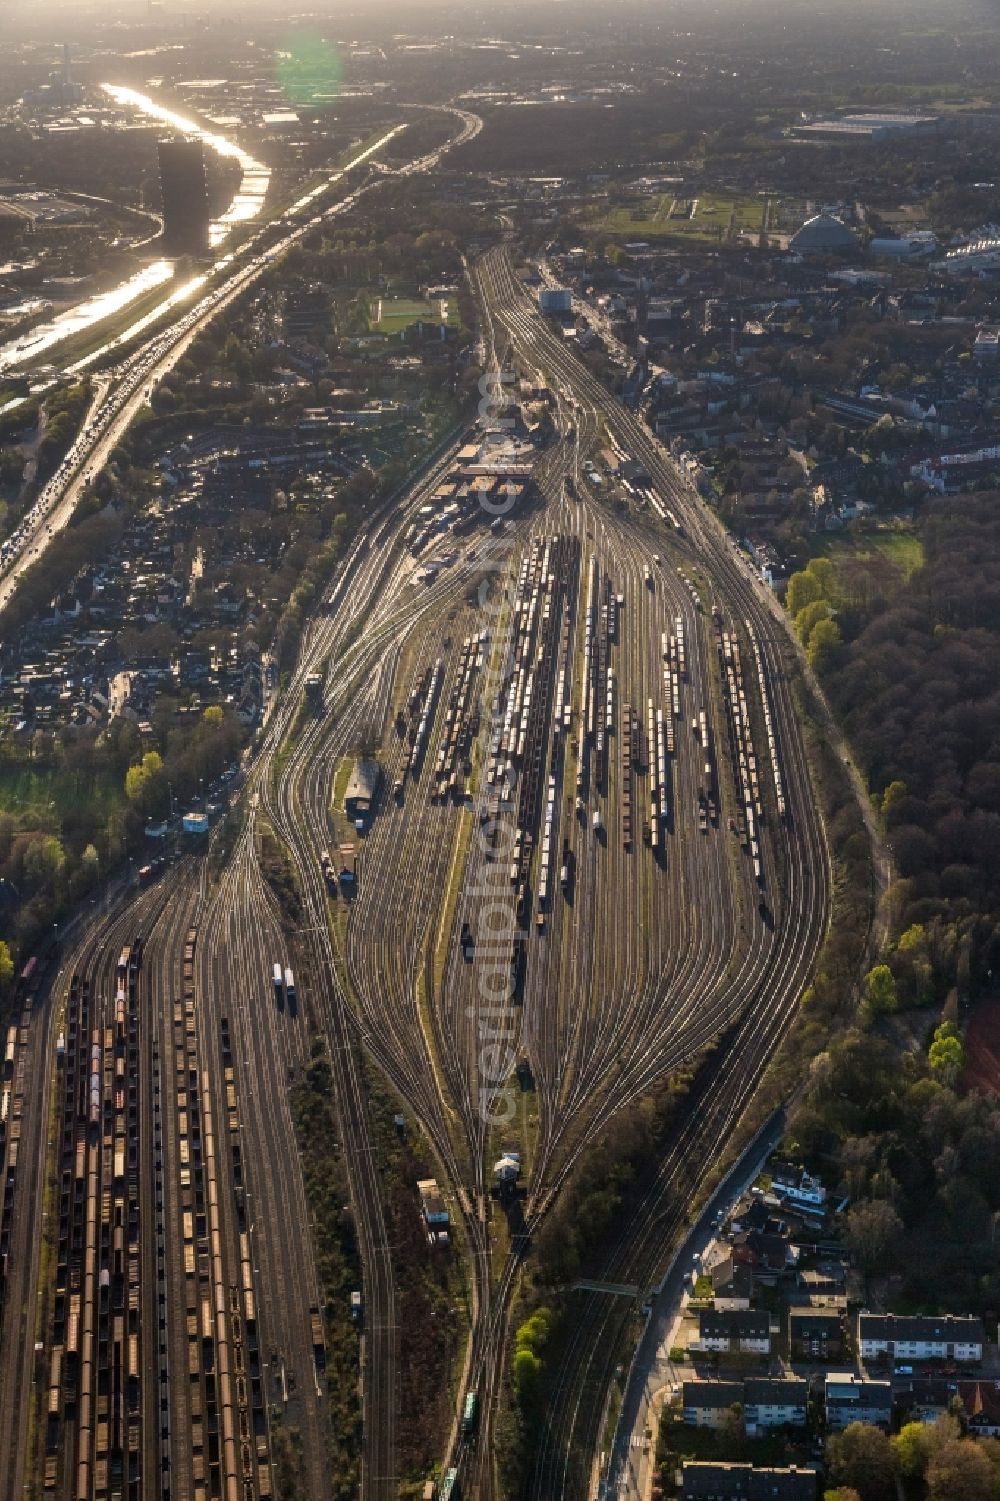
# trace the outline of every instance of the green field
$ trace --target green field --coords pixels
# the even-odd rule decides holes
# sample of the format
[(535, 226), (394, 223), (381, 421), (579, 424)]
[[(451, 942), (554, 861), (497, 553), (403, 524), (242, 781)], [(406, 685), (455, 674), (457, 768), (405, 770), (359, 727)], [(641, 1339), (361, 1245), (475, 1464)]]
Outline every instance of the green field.
[(12, 814), (20, 827), (47, 829), (57, 832), (65, 821), (96, 827), (104, 823), (112, 810), (124, 804), (124, 787), (111, 784), (107, 777), (98, 773), (78, 772), (71, 768), (37, 769), (18, 761), (0, 760), (0, 813)]
[[(440, 303), (399, 297), (387, 297), (382, 299), (372, 299), (369, 317), (369, 331), (387, 334), (397, 334), (420, 321), (435, 325), (442, 321)], [(457, 300), (453, 298), (447, 301), (447, 315), (443, 321), (453, 327), (458, 326), (459, 319)]]
[(828, 558), (835, 566), (838, 590), (845, 601), (862, 603), (873, 598), (886, 598), (898, 592), (924, 562), (923, 546), (915, 532), (907, 528), (897, 528), (892, 530), (874, 531), (856, 537), (844, 534), (823, 536), (816, 549), (817, 554)]
[(707, 193), (696, 197), (666, 194), (645, 197), (609, 207), (599, 218), (586, 226), (594, 232), (631, 239), (648, 239), (679, 238), (717, 244), (746, 230), (759, 235), (763, 221), (765, 198), (752, 195)]

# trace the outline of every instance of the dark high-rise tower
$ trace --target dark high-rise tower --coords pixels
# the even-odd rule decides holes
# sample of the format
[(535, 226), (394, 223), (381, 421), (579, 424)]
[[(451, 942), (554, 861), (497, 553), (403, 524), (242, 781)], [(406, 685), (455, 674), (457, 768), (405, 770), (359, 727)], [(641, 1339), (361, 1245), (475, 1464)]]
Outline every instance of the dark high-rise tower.
[(208, 250), (209, 242), (209, 205), (202, 142), (197, 139), (170, 138), (158, 142), (158, 152), (164, 224), (163, 247), (171, 254), (201, 254)]

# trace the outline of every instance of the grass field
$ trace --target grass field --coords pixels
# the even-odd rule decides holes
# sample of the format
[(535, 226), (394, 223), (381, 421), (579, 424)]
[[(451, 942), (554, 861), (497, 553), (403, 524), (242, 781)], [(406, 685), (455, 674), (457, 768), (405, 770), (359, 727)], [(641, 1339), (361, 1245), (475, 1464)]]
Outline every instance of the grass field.
[(612, 206), (598, 219), (586, 226), (596, 232), (635, 239), (679, 238), (717, 243), (746, 230), (756, 234), (762, 229), (765, 199), (752, 195), (722, 194), (707, 193), (698, 197), (673, 196), (669, 194), (651, 196)]
[[(387, 297), (382, 299), (373, 299), (369, 319), (369, 330), (385, 334), (397, 334), (419, 321), (435, 324), (442, 322), (442, 304), (438, 302), (428, 302), (421, 299), (410, 299), (399, 297)], [(457, 301), (451, 298), (446, 304), (446, 316), (443, 320), (450, 326), (457, 326), (459, 321)]]
[(835, 567), (838, 587), (846, 601), (864, 602), (876, 598), (887, 598), (898, 592), (922, 565), (924, 560), (923, 548), (918, 536), (910, 529), (898, 528), (893, 530), (875, 531), (856, 537), (841, 534), (827, 535), (817, 545), (816, 554), (829, 558)]
[(47, 829), (57, 833), (67, 818), (73, 823), (82, 822), (95, 827), (102, 825), (112, 810), (124, 803), (124, 788), (112, 785), (107, 778), (70, 769), (35, 769), (22, 763), (1, 761), (0, 766), (0, 812), (11, 814), (20, 827)]

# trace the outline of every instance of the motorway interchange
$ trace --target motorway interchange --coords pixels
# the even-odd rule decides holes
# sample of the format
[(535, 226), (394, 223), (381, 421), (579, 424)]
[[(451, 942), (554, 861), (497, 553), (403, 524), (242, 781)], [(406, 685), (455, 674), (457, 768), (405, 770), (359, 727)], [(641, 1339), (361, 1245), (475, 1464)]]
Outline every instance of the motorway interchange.
[[(474, 536), (466, 553), (422, 585), (406, 536), (452, 458), (450, 449), (358, 539), (306, 630), (299, 665), (241, 776), (242, 833), (215, 867), (190, 856), (142, 893), (126, 889), (67, 942), (51, 988), (28, 980), (6, 1081), (2, 1415), (16, 1441), (3, 1495), (123, 1496), (251, 1498), (271, 1494), (275, 1423), (299, 1430), (303, 1489), (326, 1493), (321, 1348), (312, 1312), (321, 1301), (288, 1102), (288, 1076), (308, 1059), (311, 1027), (328, 1039), (364, 1275), (364, 1497), (395, 1497), (398, 1348), (393, 1262), (357, 1049), (364, 1045), (425, 1131), (471, 1252), (473, 1329), (463, 1388), (479, 1392), (478, 1433), (455, 1432), (444, 1454), (464, 1497), (496, 1495), (492, 1434), (508, 1348), (507, 1315), (525, 1247), (596, 1131), (619, 1110), (724, 1034), (709, 1082), (607, 1263), (606, 1282), (650, 1286), (699, 1181), (748, 1103), (796, 1005), (826, 927), (830, 871), (794, 708), (788, 642), (758, 584), (638, 419), (613, 402), (539, 317), (502, 245), (473, 267), (489, 366), (507, 360), (554, 391), (557, 437), (536, 464), (534, 499)], [(588, 1293), (559, 1371), (531, 1494), (572, 1498), (587, 1494), (626, 1304), (598, 1288)], [(348, 832), (331, 799), (335, 769), (363, 745), (378, 745), (385, 789), (358, 853), (357, 894), (345, 902), (322, 859)], [(609, 439), (650, 474), (643, 505), (619, 514), (588, 492), (580, 461)], [(260, 869), (258, 833), (264, 821), (288, 850), (301, 894), (302, 922), (290, 932)], [(522, 1232), (509, 1238), (490, 1194), (493, 1161), (508, 1147), (520, 1153), (525, 1195)], [(294, 966), (298, 1004), (276, 1005), (273, 964)], [(320, 713), (305, 691), (320, 675)]]

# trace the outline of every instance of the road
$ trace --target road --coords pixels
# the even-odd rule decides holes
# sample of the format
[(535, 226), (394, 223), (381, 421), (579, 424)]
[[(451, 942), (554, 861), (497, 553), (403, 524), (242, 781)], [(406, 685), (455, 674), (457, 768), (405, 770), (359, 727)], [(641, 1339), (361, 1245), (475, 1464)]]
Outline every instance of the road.
[(641, 1339), (629, 1370), (616, 1428), (605, 1495), (621, 1501), (648, 1501), (655, 1472), (656, 1435), (659, 1421), (658, 1406), (662, 1402), (664, 1387), (673, 1369), (666, 1357), (672, 1329), (681, 1311), (686, 1282), (695, 1252), (703, 1253), (720, 1221), (758, 1174), (769, 1155), (779, 1143), (786, 1122), (781, 1111), (754, 1138), (701, 1211), (681, 1245), (677, 1248), (652, 1301)]

